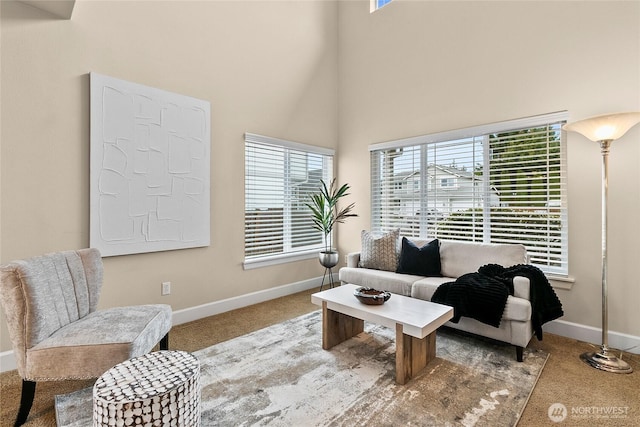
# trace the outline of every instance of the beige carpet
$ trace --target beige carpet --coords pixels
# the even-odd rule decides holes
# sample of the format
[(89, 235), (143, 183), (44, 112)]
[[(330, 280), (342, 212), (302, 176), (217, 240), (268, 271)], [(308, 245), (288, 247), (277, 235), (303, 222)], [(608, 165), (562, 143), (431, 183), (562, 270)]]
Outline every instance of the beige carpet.
[[(410, 425), (443, 426), (460, 424), (466, 426), (515, 426), (549, 354), (543, 351), (526, 349), (523, 364), (514, 360), (511, 346), (449, 330), (438, 330), (436, 358), (423, 372), (404, 385), (395, 384), (395, 330), (367, 323), (364, 333), (327, 351), (322, 349), (321, 314), (319, 310), (192, 353), (201, 362), (202, 426), (341, 426)], [(91, 394), (88, 388), (86, 392), (56, 397), (56, 408), (60, 427), (91, 427)]]
[[(640, 405), (638, 397), (640, 386), (640, 356), (625, 353), (624, 357), (636, 371), (629, 375), (619, 375), (602, 372), (589, 367), (579, 360), (580, 353), (593, 350), (593, 345), (545, 333), (544, 341), (538, 342), (534, 337), (528, 347), (543, 349), (551, 354), (530, 398), (518, 426), (635, 426), (640, 425)], [(310, 294), (318, 290), (314, 289), (253, 306), (240, 309), (174, 327), (171, 332), (170, 348), (195, 351), (288, 319), (313, 311), (319, 308), (310, 302)], [(71, 392), (87, 386), (92, 382), (64, 381), (60, 382), (45, 382), (38, 384), (35, 401), (26, 427), (55, 427), (54, 396)], [(0, 426), (12, 426), (20, 399), (20, 380), (15, 370), (0, 374)], [(594, 416), (582, 417), (569, 417), (562, 423), (553, 423), (547, 415), (549, 407), (555, 403), (563, 403), (569, 410), (573, 409), (617, 407), (628, 408), (626, 418), (608, 419)]]

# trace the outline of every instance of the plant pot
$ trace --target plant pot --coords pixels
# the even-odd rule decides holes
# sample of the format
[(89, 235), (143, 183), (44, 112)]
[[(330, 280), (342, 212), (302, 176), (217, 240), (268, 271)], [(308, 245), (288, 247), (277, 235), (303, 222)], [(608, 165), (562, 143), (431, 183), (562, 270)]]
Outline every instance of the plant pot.
[(339, 253), (336, 251), (332, 251), (328, 252), (324, 251), (319, 253), (319, 261), (323, 267), (328, 268), (332, 268), (338, 264), (339, 258)]

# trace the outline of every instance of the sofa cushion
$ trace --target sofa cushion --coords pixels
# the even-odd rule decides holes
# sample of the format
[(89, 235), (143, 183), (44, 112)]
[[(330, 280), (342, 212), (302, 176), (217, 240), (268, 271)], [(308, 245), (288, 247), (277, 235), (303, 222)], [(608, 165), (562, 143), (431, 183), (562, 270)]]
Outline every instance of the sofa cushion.
[(361, 233), (361, 242), (362, 246), (360, 258), (360, 267), (364, 268), (396, 272), (398, 257), (399, 228), (386, 233), (372, 232), (364, 230)]
[(431, 277), (441, 276), (441, 266), (439, 248), (439, 240), (435, 239), (420, 248), (414, 243), (405, 237), (403, 237), (401, 251), (398, 263), (397, 273), (400, 273)]
[(455, 279), (450, 277), (429, 277), (417, 281), (413, 284), (411, 292), (412, 297), (428, 301), (430, 301), (435, 291), (441, 284), (455, 281)]
[(411, 296), (411, 291), (413, 283), (424, 278), (423, 276), (419, 276), (404, 274), (399, 274), (394, 272), (361, 268), (344, 267), (339, 270), (339, 278), (341, 282), (350, 283), (360, 286), (369, 287), (382, 291), (389, 291), (389, 292), (406, 296)]
[(506, 267), (527, 263), (527, 256), (525, 246), (517, 244), (484, 244), (468, 242), (440, 241), (441, 271), (443, 276), (456, 278), (468, 273), (475, 272), (482, 266), (488, 264), (497, 264)]
[[(528, 321), (531, 317), (532, 311), (531, 305), (529, 301), (522, 298), (512, 296), (508, 296), (505, 308), (502, 316), (502, 320)], [(437, 288), (444, 283), (455, 281), (455, 279), (448, 277), (429, 277), (416, 281), (411, 288), (411, 296), (420, 299), (430, 301)]]

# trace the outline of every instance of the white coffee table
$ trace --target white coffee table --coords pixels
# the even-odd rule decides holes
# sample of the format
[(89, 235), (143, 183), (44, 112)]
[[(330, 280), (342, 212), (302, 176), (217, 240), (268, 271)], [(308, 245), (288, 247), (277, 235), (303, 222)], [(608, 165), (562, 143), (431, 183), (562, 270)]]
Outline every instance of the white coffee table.
[(347, 284), (311, 295), (312, 303), (323, 307), (322, 347), (326, 350), (364, 331), (364, 320), (396, 330), (396, 383), (404, 384), (421, 372), (435, 356), (436, 340), (436, 329), (441, 326), (453, 317), (453, 308), (448, 306), (395, 294), (383, 305), (367, 305), (361, 302), (354, 296), (354, 292), (359, 286)]

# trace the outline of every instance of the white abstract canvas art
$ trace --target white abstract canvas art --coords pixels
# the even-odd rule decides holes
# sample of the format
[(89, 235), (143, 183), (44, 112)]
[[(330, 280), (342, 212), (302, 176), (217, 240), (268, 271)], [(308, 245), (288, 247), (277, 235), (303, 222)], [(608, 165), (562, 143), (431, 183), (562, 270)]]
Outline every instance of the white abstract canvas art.
[(210, 242), (210, 102), (94, 73), (90, 73), (91, 110), (90, 221), (90, 245), (100, 250), (103, 256), (110, 256), (208, 246)]

